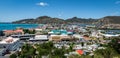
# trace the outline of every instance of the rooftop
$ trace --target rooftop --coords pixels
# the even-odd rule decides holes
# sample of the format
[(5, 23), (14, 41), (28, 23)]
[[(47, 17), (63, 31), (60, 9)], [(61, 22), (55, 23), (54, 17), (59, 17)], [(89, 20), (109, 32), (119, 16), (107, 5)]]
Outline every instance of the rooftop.
[(53, 34), (73, 34), (70, 30), (69, 32), (66, 30), (52, 30), (52, 31), (48, 33)]
[(19, 40), (19, 38), (17, 38), (7, 37), (7, 38), (2, 40), (1, 42), (0, 40), (0, 44), (11, 44)]
[(47, 35), (36, 35), (35, 38), (30, 38), (30, 40), (47, 40), (47, 38), (48, 40)]

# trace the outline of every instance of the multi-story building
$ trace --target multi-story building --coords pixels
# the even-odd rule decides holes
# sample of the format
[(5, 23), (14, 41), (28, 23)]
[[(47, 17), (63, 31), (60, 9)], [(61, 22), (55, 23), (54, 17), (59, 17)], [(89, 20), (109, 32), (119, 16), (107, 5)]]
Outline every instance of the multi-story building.
[(20, 40), (29, 40), (30, 38), (34, 38), (35, 36), (35, 34), (24, 34), (22, 35), (11, 35), (11, 37), (16, 38), (20, 38)]
[(17, 38), (7, 37), (7, 38), (2, 40), (1, 42), (0, 40), (0, 56), (7, 54), (7, 52), (12, 51), (14, 51), (20, 48), (21, 45), (20, 44), (19, 38)]

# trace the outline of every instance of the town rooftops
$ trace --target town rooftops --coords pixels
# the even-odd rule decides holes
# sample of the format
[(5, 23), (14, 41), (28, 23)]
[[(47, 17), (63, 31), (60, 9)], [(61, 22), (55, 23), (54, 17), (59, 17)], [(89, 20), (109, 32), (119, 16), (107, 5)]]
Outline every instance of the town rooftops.
[(23, 32), (23, 30), (4, 30), (4, 32), (8, 33), (12, 33)]

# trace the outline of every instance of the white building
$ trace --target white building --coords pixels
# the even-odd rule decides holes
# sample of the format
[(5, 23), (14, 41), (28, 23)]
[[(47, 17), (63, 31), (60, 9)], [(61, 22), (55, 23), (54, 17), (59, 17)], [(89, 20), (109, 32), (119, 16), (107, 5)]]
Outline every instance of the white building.
[(34, 38), (35, 34), (26, 34), (22, 35), (11, 35), (11, 37), (16, 38), (20, 38), (20, 40), (27, 40), (31, 38)]
[(119, 37), (120, 35), (120, 34), (101, 34), (104, 36), (108, 38), (111, 37)]
[(17, 38), (7, 37), (7, 38), (2, 40), (1, 42), (0, 40), (0, 55), (6, 54), (4, 53), (8, 51), (13, 51), (18, 49), (21, 45), (20, 44), (19, 38)]
[(35, 37), (33, 38), (28, 39), (31, 41), (48, 41), (48, 35), (35, 35)]

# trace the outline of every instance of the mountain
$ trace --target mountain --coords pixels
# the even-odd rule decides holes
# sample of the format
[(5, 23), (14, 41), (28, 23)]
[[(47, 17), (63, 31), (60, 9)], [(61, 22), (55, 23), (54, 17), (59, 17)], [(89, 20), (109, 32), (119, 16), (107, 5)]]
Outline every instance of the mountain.
[(113, 28), (120, 29), (120, 16), (107, 16), (105, 17), (104, 17), (99, 20), (98, 20), (97, 24), (102, 25), (99, 27), (104, 28)]
[(23, 19), (21, 20), (20, 20), (12, 22), (12, 23), (23, 24), (27, 24), (25, 23), (29, 24), (33, 24), (34, 23), (34, 19)]
[(104, 24), (120, 24), (120, 16), (107, 16), (103, 18), (100, 18), (102, 19), (98, 21), (101, 22)]
[(14, 23), (22, 23), (33, 24), (31, 23), (38, 24), (55, 24), (55, 23), (59, 24), (63, 24), (67, 23), (68, 24), (75, 23), (79, 23), (92, 24), (92, 23), (98, 21), (95, 19), (90, 19), (92, 18), (88, 19), (80, 18), (75, 17), (67, 19), (66, 20), (58, 18), (54, 18), (47, 16), (41, 16), (35, 19), (25, 19), (17, 21), (11, 22)]
[(112, 28), (115, 29), (113, 28), (120, 29), (120, 16), (108, 16), (98, 19), (94, 19), (90, 18), (88, 19), (75, 17), (67, 19), (63, 20), (65, 19), (58, 18), (54, 18), (47, 16), (39, 16), (41, 17), (37, 17), (36, 19), (25, 19), (12, 22), (13, 23), (17, 23), (17, 24), (21, 23), (28, 24), (78, 24), (76, 23), (85, 24), (96, 24), (98, 28)]
[(43, 24), (56, 23), (61, 23), (59, 24), (64, 23), (64, 20), (62, 19), (56, 18), (52, 18), (48, 16), (42, 16), (40, 17), (39, 17), (35, 19), (25, 19), (17, 21), (11, 22), (14, 23), (23, 23), (32, 24), (30, 23), (37, 24)]
[(90, 24), (95, 24), (93, 23), (98, 21), (99, 20), (90, 18), (88, 19), (82, 18), (72, 17), (74, 18), (70, 18), (66, 20), (66, 22), (71, 23), (77, 23)]
[(64, 20), (59, 18), (53, 18), (46, 16), (43, 16), (39, 17), (35, 19), (35, 23), (38, 23), (47, 24), (56, 23), (60, 23), (58, 24), (64, 23)]

